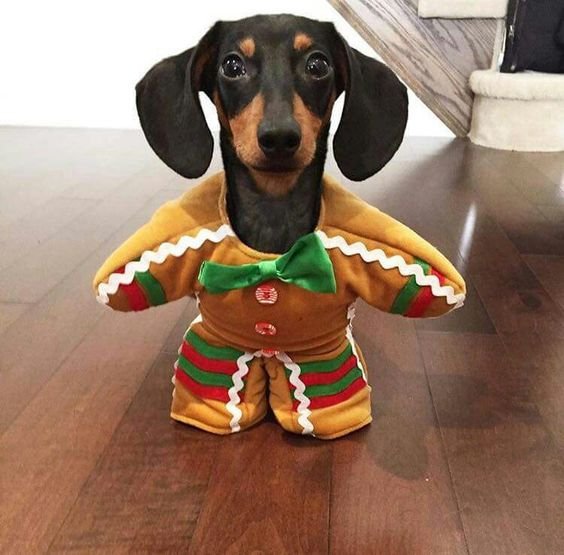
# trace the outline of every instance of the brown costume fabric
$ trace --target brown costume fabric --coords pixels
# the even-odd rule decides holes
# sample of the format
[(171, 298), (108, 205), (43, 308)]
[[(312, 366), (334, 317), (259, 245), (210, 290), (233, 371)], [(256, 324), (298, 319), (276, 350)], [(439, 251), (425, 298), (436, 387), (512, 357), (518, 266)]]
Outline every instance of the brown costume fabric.
[[(256, 287), (236, 289), (220, 294), (209, 294), (197, 280), (200, 265), (206, 260), (233, 265), (276, 259), (278, 255), (258, 252), (243, 244), (231, 230), (225, 208), (226, 185), (223, 172), (207, 179), (175, 201), (167, 203), (156, 212), (152, 219), (113, 253), (96, 274), (94, 286), (98, 294), (114, 273), (119, 273), (130, 262), (139, 260), (144, 252), (158, 250), (165, 243), (175, 244), (187, 237), (192, 241), (203, 233), (214, 235), (221, 229), (229, 234), (220, 240), (204, 240), (193, 248), (187, 248), (181, 256), (169, 255), (160, 263), (151, 262), (147, 272), (160, 283), (168, 302), (189, 295), (198, 297), (202, 320), (193, 326), (195, 333), (211, 345), (228, 346), (255, 355), (244, 378), (244, 401), (234, 403), (242, 410), (239, 419), (220, 401), (202, 398), (177, 381), (173, 401), (172, 416), (178, 420), (218, 433), (227, 433), (248, 427), (259, 421), (266, 412), (266, 391), (270, 389), (270, 404), (281, 425), (287, 430), (298, 433), (312, 433), (321, 438), (339, 437), (370, 422), (370, 389), (368, 384), (338, 404), (307, 411), (307, 398), (298, 409), (292, 392), (295, 384), (289, 384), (290, 368), (294, 368), (292, 381), (299, 380), (299, 370), (269, 352), (284, 353), (295, 364), (335, 359), (352, 342), (346, 334), (349, 324), (348, 310), (358, 296), (380, 310), (390, 311), (396, 298), (411, 278), (395, 268), (387, 269), (377, 261), (367, 262), (358, 254), (348, 254), (337, 248), (326, 248), (336, 273), (337, 293), (317, 293), (276, 280), (266, 282), (278, 292), (278, 302), (269, 305), (259, 304), (255, 296)], [(398, 256), (409, 266), (421, 259), (442, 277), (442, 285), (451, 286), (454, 294), (462, 297), (466, 289), (462, 277), (445, 257), (413, 231), (344, 189), (329, 176), (323, 178), (322, 208), (316, 232), (330, 238), (341, 237), (349, 246), (358, 243), (368, 252), (380, 249), (388, 258)], [(438, 316), (454, 308), (443, 294), (432, 297), (421, 316)], [(121, 285), (109, 298), (107, 304), (116, 310), (129, 310)], [(276, 335), (266, 337), (257, 333), (255, 327), (260, 321), (275, 325)], [(356, 357), (359, 368), (365, 365), (357, 348)]]

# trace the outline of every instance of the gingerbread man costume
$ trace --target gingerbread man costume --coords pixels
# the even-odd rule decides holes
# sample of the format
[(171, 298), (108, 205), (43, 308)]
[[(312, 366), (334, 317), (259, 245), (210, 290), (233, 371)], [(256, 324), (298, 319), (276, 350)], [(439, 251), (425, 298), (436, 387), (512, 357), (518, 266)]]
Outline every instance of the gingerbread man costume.
[(225, 175), (219, 172), (158, 210), (151, 220), (114, 252), (98, 271), (93, 284), (99, 301), (119, 311), (140, 310), (187, 296), (197, 297), (201, 314), (187, 330), (176, 365), (171, 416), (176, 420), (222, 435), (251, 427), (265, 416), (269, 404), (283, 429), (326, 439), (342, 436), (371, 422), (370, 389), (362, 353), (352, 337), (351, 322), (354, 302), (358, 296), (376, 308), (409, 317), (436, 317), (462, 305), (466, 287), (461, 276), (446, 258), (413, 231), (342, 188), (334, 179), (324, 176), (320, 219), (314, 232), (298, 240), (289, 252), (281, 256), (258, 252), (243, 244), (232, 230), (225, 209)]

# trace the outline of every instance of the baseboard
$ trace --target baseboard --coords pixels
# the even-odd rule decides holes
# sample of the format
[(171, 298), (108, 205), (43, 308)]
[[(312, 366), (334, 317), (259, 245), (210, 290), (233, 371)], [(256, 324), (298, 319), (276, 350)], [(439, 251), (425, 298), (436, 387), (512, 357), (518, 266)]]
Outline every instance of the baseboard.
[(418, 15), (423, 18), (445, 18), (454, 19), (477, 18), (504, 18), (507, 13), (507, 6), (508, 0), (419, 0), (418, 9)]

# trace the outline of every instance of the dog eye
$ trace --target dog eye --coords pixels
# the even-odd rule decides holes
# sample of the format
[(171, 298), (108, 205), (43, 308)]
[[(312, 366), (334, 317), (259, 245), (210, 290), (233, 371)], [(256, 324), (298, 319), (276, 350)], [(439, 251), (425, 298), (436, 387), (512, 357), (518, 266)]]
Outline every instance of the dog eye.
[(246, 74), (247, 70), (244, 62), (241, 57), (236, 54), (229, 54), (223, 61), (221, 68), (224, 75), (229, 78), (234, 79), (241, 77)]
[(326, 56), (321, 53), (313, 53), (308, 57), (306, 64), (306, 72), (314, 78), (319, 79), (325, 77), (329, 72), (330, 67), (329, 62)]

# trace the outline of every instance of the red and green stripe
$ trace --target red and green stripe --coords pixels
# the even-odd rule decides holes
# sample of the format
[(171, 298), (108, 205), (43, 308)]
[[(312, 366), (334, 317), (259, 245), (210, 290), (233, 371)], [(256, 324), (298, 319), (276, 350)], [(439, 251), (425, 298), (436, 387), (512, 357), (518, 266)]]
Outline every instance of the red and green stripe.
[[(321, 408), (338, 404), (349, 398), (365, 386), (365, 381), (357, 360), (349, 343), (342, 353), (333, 359), (299, 364), (301, 370), (299, 379), (304, 383), (305, 387), (304, 395), (310, 399), (309, 409)], [(293, 407), (295, 411), (299, 403), (294, 397)], [(286, 376), (290, 377), (291, 372), (286, 368)]]
[(175, 374), (176, 379), (181, 383), (192, 393), (199, 397), (215, 400), (225, 403), (229, 402), (228, 390), (224, 388), (216, 386), (206, 386), (201, 384), (193, 379), (187, 374), (178, 368), (177, 367)]
[[(434, 296), (430, 286), (425, 286), (413, 302), (405, 316), (414, 318), (423, 316), (424, 313), (433, 300)], [(431, 269), (431, 274), (437, 277), (441, 286), (445, 284), (445, 278), (433, 269)]]
[(229, 360), (224, 360), (209, 358), (203, 355), (194, 348), (191, 344), (186, 341), (184, 341), (181, 347), (181, 354), (185, 359), (189, 361), (198, 368), (211, 372), (220, 373), (231, 375), (237, 370), (237, 365), (235, 361)]
[(194, 347), (201, 354), (210, 359), (218, 359), (222, 360), (235, 361), (244, 354), (244, 351), (229, 347), (211, 345), (204, 340), (191, 329), (186, 332), (184, 339)]
[(333, 371), (323, 372), (315, 372), (305, 373), (300, 376), (301, 381), (307, 386), (317, 386), (336, 383), (357, 367), (357, 358), (352, 354), (346, 361)]
[[(340, 392), (334, 394), (318, 397), (310, 398), (309, 410), (319, 409), (336, 405), (341, 404), (358, 392), (362, 390), (366, 385), (365, 379), (361, 376), (351, 383), (349, 387)], [(298, 403), (294, 401), (293, 406), (294, 410), (297, 410)]]
[[(228, 390), (233, 386), (233, 374), (238, 370), (237, 360), (244, 352), (232, 348), (215, 346), (208, 343), (191, 330), (188, 330), (180, 350), (179, 356), (176, 367), (176, 377), (188, 389), (199, 397), (229, 402)], [(242, 398), (242, 391), (238, 394)]]
[[(155, 277), (148, 270), (144, 272), (135, 272), (133, 281), (129, 284), (124, 284), (120, 285), (120, 290), (124, 292), (129, 302), (130, 308), (134, 311), (143, 310), (152, 306), (157, 306), (166, 303), (166, 295), (161, 285)], [(125, 267), (116, 270), (116, 273), (124, 273)]]
[[(430, 286), (418, 286), (415, 276), (411, 276), (397, 295), (392, 305), (390, 312), (396, 314), (400, 314), (409, 317), (419, 317), (423, 315), (433, 300), (434, 297)], [(427, 263), (422, 260), (416, 258), (413, 262), (421, 267), (425, 275), (434, 275), (438, 277), (441, 285), (444, 283), (444, 277), (437, 272)]]
[(143, 291), (149, 305), (152, 306), (158, 306), (166, 303), (166, 296), (164, 290), (158, 280), (148, 271), (144, 272), (135, 272), (135, 280), (139, 285)]
[(349, 357), (353, 355), (351, 344), (347, 344), (347, 346), (338, 356), (333, 359), (309, 362), (300, 363), (301, 374), (332, 372), (338, 369), (346, 362)]

